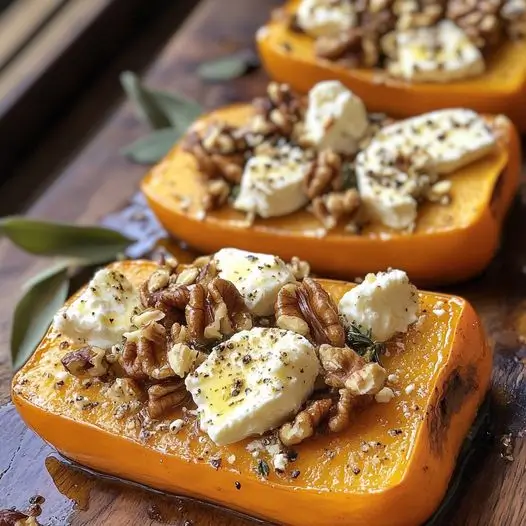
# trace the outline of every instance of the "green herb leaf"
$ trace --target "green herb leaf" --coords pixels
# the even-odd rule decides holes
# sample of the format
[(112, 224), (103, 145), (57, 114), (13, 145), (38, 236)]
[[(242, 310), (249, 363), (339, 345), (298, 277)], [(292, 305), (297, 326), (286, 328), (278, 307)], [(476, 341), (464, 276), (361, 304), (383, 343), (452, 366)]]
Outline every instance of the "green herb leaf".
[(347, 345), (368, 361), (379, 362), (380, 355), (385, 352), (385, 344), (377, 341), (373, 340), (371, 330), (364, 331), (361, 327), (354, 323), (352, 323), (346, 334)]
[(201, 79), (212, 82), (232, 80), (241, 77), (259, 66), (259, 62), (254, 53), (250, 50), (246, 50), (203, 63), (197, 68), (197, 73)]
[(231, 188), (230, 192), (229, 197), (231, 201), (235, 201), (239, 195), (240, 191), (240, 185), (233, 185)]
[(133, 162), (141, 164), (152, 164), (161, 160), (170, 150), (182, 135), (180, 131), (174, 128), (165, 128), (153, 132), (139, 139), (122, 149), (120, 152)]
[(203, 111), (201, 106), (197, 102), (178, 94), (149, 89), (141, 83), (140, 79), (133, 72), (128, 71), (121, 73), (120, 80), (124, 90), (128, 96), (134, 103), (139, 117), (150, 125), (154, 129), (159, 129), (171, 127), (177, 128), (182, 134)]
[(0, 219), (0, 233), (6, 236), (16, 245), (27, 252), (42, 256), (61, 256), (78, 259), (91, 264), (100, 263), (114, 259), (117, 254), (122, 251), (134, 241), (114, 230), (95, 226), (82, 226), (63, 223), (50, 222), (15, 216), (11, 216)]
[(268, 463), (264, 460), (259, 458), (257, 466), (257, 471), (259, 475), (266, 478), (269, 476), (270, 470)]
[(343, 189), (348, 190), (348, 189), (357, 188), (357, 180), (355, 170), (353, 164), (349, 162), (345, 162), (342, 167)]
[(26, 284), (24, 294), (17, 304), (13, 318), (11, 340), (11, 355), (13, 367), (16, 371), (25, 363), (42, 339), (50, 325), (54, 315), (63, 305), (68, 295), (69, 282), (68, 275), (68, 262), (63, 262), (39, 274)]

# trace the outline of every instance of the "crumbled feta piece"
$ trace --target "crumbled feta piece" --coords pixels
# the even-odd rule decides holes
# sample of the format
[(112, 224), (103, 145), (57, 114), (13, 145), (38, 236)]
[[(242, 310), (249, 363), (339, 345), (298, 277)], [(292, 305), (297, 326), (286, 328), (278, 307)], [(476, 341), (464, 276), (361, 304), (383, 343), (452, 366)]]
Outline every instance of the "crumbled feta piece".
[(231, 281), (236, 287), (244, 299), (247, 306), (254, 315), (261, 316), (267, 316), (273, 314), (277, 295), (282, 286), (296, 281), (292, 269), (288, 266), (277, 256), (266, 254), (254, 253), (226, 247), (215, 254), (215, 260), (219, 277)]
[(330, 149), (338, 153), (353, 154), (359, 150), (359, 142), (365, 134), (369, 126), (367, 111), (361, 99), (354, 94), (338, 81), (325, 81), (317, 84), (310, 90), (308, 97), (308, 104), (305, 119), (304, 137), (319, 150)]
[(299, 148), (286, 145), (277, 149), (272, 155), (262, 154), (252, 156), (245, 165), (240, 185), (240, 191), (233, 205), (235, 209), (256, 214), (264, 218), (281, 216), (289, 214), (301, 208), (307, 204), (308, 198), (303, 191), (303, 182), (312, 165), (305, 151)]
[(417, 320), (418, 304), (418, 292), (415, 286), (410, 283), (406, 273), (400, 270), (391, 270), (375, 274), (368, 274), (363, 282), (346, 293), (339, 302), (339, 311), (345, 326), (355, 324), (366, 330), (371, 330), (374, 338), (380, 341), (386, 341), (397, 333), (407, 331), (408, 326)]
[(288, 464), (288, 458), (286, 454), (282, 453), (277, 453), (273, 458), (273, 466), (275, 470), (279, 472), (283, 472), (285, 471)]
[(356, 14), (351, 0), (302, 0), (296, 11), (298, 25), (308, 34), (314, 37), (336, 35), (352, 27), (356, 24)]
[(315, 380), (319, 372), (319, 364), (314, 347), (306, 338), (292, 332), (273, 328), (258, 328), (234, 334), (229, 340), (215, 347), (205, 362), (185, 378), (185, 383), (198, 408), (200, 427), (218, 445), (229, 444), (250, 436), (261, 434), (279, 425), (290, 416), (296, 413), (313, 390)]
[(172, 432), (176, 434), (183, 428), (185, 423), (184, 420), (180, 419), (176, 419), (171, 422), (169, 426), (169, 430)]
[(141, 302), (138, 292), (124, 275), (115, 270), (103, 269), (97, 272), (81, 295), (74, 300), (70, 305), (60, 310), (55, 316), (53, 326), (56, 331), (69, 338), (108, 350), (113, 345), (121, 342), (123, 333), (131, 328), (131, 316), (141, 308)]

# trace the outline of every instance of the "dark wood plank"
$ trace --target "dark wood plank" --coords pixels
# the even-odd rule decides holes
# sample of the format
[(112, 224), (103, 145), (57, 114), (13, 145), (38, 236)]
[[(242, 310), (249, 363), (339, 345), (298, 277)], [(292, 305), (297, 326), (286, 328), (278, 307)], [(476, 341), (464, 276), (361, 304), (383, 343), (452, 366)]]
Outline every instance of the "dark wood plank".
[[(523, 241), (523, 226), (526, 222), (526, 189), (523, 181), (522, 192), (507, 223), (501, 252), (484, 275), (461, 286), (451, 287), (447, 291), (467, 296), (480, 312), (487, 330), (495, 345), (495, 368), (492, 393), (492, 421), (494, 438), (469, 474), (468, 483), (460, 491), (455, 513), (445, 519), (445, 526), (517, 526), (523, 523), (526, 512), (523, 496), (526, 490), (526, 449), (523, 438), (526, 428), (526, 391), (524, 387), (524, 362), (526, 355), (526, 312), (524, 300), (526, 288), (526, 246)], [(162, 522), (181, 525), (188, 521), (195, 525), (249, 526), (250, 521), (225, 515), (193, 503), (182, 515), (169, 515), (180, 504), (116, 483), (111, 483), (69, 471), (40, 441), (23, 428), (11, 409), (6, 409), (0, 421), (15, 431), (0, 437), (1, 443), (17, 444), (0, 457), (0, 487), (16, 488), (5, 495), (0, 492), (0, 505), (14, 505), (23, 507), (32, 493), (42, 491), (49, 500), (50, 515), (42, 516), (61, 524), (66, 517), (74, 524), (111, 524), (118, 518), (121, 524), (154, 523), (148, 508), (153, 504), (166, 511)], [(214, 1), (208, 0), (197, 10), (148, 71), (148, 80), (157, 87), (178, 89), (197, 98), (209, 107), (236, 100), (247, 100), (262, 90), (264, 77), (261, 72), (228, 84), (203, 85), (193, 74), (196, 65), (206, 57), (251, 44), (254, 31), (279, 1), (269, 0), (252, 3), (241, 0)], [(29, 215), (70, 221), (93, 222), (126, 205), (144, 172), (143, 168), (129, 164), (118, 155), (117, 150), (145, 130), (132, 116), (130, 106), (126, 105), (107, 117), (106, 122), (50, 184), (46, 183), (47, 189), (28, 209)], [(4, 399), (7, 394), (7, 339), (10, 314), (21, 283), (45, 262), (39, 262), (0, 242), (0, 283), (5, 297), (0, 307), (1, 381)], [(19, 185), (33, 185), (38, 156), (20, 174)], [(500, 438), (509, 433), (513, 436), (510, 451), (504, 451)], [(71, 511), (75, 499), (81, 503), (72, 514), (53, 515), (53, 508)], [(142, 209), (138, 203), (123, 213), (129, 219)], [(122, 216), (113, 215), (105, 220), (115, 226), (122, 225)], [(86, 506), (86, 493), (75, 491), (75, 485), (89, 488), (90, 499)], [(127, 224), (137, 233), (146, 226), (132, 221)], [(24, 455), (29, 459), (32, 477), (26, 477), (27, 465), (23, 461)]]

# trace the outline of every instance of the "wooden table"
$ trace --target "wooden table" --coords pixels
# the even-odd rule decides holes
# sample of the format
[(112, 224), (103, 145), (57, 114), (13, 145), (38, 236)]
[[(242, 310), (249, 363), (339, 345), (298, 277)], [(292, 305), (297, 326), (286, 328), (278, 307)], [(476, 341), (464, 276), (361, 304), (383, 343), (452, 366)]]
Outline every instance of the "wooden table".
[[(523, 437), (526, 430), (526, 392), (524, 381), (526, 326), (526, 244), (523, 239), (526, 222), (526, 191), (524, 185), (507, 223), (501, 251), (484, 275), (465, 284), (446, 289), (469, 298), (479, 311), (495, 346), (495, 369), (492, 394), (494, 440), (460, 491), (458, 505), (443, 525), (517, 526), (526, 522), (526, 447)], [(45, 525), (163, 524), (206, 526), (249, 526), (255, 522), (201, 504), (156, 494), (143, 489), (94, 477), (69, 467), (50, 448), (26, 428), (9, 404), (0, 409), (0, 509), (13, 506), (26, 510), (30, 496), (38, 494), (46, 498), (40, 520)], [(116, 67), (127, 68), (127, 60), (122, 60), (78, 104), (76, 109), (20, 169), (12, 183), (1, 190), (0, 203), (35, 217), (83, 223), (93, 223), (126, 206), (135, 193), (145, 168), (130, 164), (117, 153), (119, 149), (147, 130), (135, 120), (128, 103), (111, 111), (60, 170), (42, 176), (43, 170), (55, 165), (50, 152), (63, 151), (63, 144), (93, 113), (102, 94), (115, 85)], [(203, 84), (193, 73), (201, 60), (252, 45), (255, 29), (265, 21), (271, 8), (280, 4), (280, 0), (221, 0), (203, 0), (147, 71), (147, 82), (160, 88), (179, 90), (196, 98), (209, 108), (237, 100), (248, 100), (262, 91), (266, 79), (262, 71), (225, 84)], [(0, 306), (0, 402), (8, 402), (10, 372), (8, 355), (9, 327), (12, 310), (22, 283), (48, 262), (35, 259), (0, 241), (0, 286), (4, 296)], [(505, 460), (501, 438), (509, 433), (513, 436), (509, 450), (514, 460)], [(33, 200), (27, 207), (18, 204), (27, 203), (28, 187), (34, 188)], [(142, 224), (133, 221), (128, 225), (138, 234)], [(111, 216), (107, 221), (120, 226), (121, 216)]]

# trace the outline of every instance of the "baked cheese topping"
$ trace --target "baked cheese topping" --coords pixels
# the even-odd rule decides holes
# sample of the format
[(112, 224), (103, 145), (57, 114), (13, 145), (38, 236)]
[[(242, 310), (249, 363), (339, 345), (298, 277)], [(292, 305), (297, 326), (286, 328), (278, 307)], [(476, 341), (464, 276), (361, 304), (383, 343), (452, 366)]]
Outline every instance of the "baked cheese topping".
[(139, 294), (124, 275), (117, 271), (109, 269), (102, 269), (96, 273), (82, 294), (68, 306), (64, 308), (55, 315), (53, 326), (56, 332), (79, 343), (85, 343), (106, 349), (110, 348), (112, 345), (121, 343), (124, 333), (131, 328), (131, 316), (140, 310), (141, 306)]
[(273, 313), (277, 295), (282, 286), (296, 281), (292, 270), (278, 257), (273, 255), (256, 253), (230, 248), (225, 248), (215, 253), (215, 260), (220, 277), (232, 282), (239, 291), (251, 313), (258, 316), (267, 316)]
[(359, 153), (356, 160), (356, 171), (358, 186), (363, 203), (371, 217), (387, 226), (397, 229), (411, 228), (416, 218), (417, 200), (437, 181), (439, 176), (451, 173), (489, 154), (496, 148), (497, 142), (495, 135), (481, 116), (471, 110), (463, 109), (446, 109), (432, 112), (398, 122), (382, 129), (374, 138), (368, 147)]
[(308, 97), (308, 105), (305, 120), (305, 136), (318, 150), (329, 149), (339, 153), (352, 155), (359, 150), (358, 144), (365, 134), (369, 125), (367, 113), (364, 102), (338, 81), (325, 81), (317, 84), (310, 90)]
[(368, 274), (362, 283), (346, 293), (339, 302), (339, 311), (343, 321), (346, 326), (353, 324), (367, 331), (371, 331), (374, 339), (382, 342), (388, 340), (397, 333), (404, 333), (411, 324), (417, 321), (418, 303), (418, 292), (415, 286), (411, 284), (406, 273), (400, 270), (392, 270), (375, 274)]
[(428, 82), (445, 83), (479, 75), (486, 69), (482, 54), (478, 48), (471, 42), (465, 32), (450, 20), (443, 20), (435, 26), (412, 28), (397, 33), (398, 59), (389, 66), (389, 72), (394, 76), (417, 82)]
[(285, 145), (275, 150), (274, 155), (257, 155), (250, 158), (245, 166), (241, 182), (239, 194), (233, 205), (236, 209), (247, 212), (251, 212), (265, 218), (287, 215), (307, 205), (308, 199), (303, 190), (303, 182), (311, 166), (311, 162), (307, 159), (304, 151), (300, 148)]
[(283, 423), (285, 419), (296, 413), (312, 391), (319, 371), (319, 365), (315, 350), (311, 343), (301, 335), (275, 328), (258, 328), (237, 333), (228, 340), (214, 348), (204, 363), (185, 379), (185, 383), (197, 406), (200, 416), (200, 426), (216, 444), (223, 445), (239, 441), (249, 436), (261, 434)]

